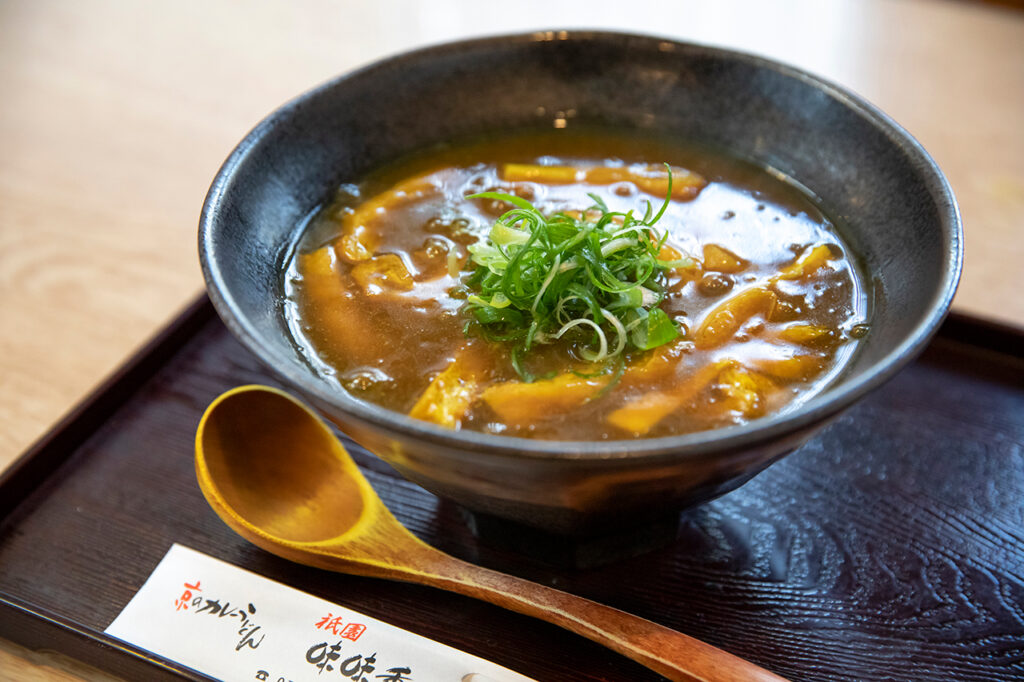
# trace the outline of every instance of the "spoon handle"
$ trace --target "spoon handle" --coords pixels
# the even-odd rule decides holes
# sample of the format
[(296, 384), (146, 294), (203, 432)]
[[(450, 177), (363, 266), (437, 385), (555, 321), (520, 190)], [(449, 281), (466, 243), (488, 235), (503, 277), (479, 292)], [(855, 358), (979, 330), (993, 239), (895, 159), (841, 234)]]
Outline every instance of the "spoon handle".
[(783, 678), (740, 658), (689, 636), (617, 609), (519, 578), (467, 563), (437, 551), (438, 556), (430, 557), (431, 566), (424, 566), (424, 570), (414, 570), (403, 578), (486, 601), (519, 613), (550, 622), (603, 645), (673, 680), (708, 682), (786, 682)]

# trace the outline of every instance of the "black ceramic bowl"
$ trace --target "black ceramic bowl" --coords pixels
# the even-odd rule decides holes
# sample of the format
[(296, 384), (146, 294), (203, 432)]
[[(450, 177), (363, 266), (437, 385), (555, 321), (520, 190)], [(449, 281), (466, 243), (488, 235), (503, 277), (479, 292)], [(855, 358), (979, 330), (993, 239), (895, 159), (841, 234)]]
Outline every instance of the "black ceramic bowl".
[[(894, 375), (930, 339), (949, 307), (962, 265), (962, 229), (955, 200), (943, 175), (919, 144), (881, 112), (853, 94), (799, 70), (746, 54), (648, 37), (596, 32), (558, 31), (490, 38), (436, 46), (387, 59), (332, 81), (289, 102), (263, 120), (236, 148), (218, 173), (203, 207), (199, 235), (200, 257), (210, 296), (229, 329), (264, 363), (352, 437), (415, 482), (474, 511), (560, 533), (589, 533), (612, 524), (633, 523), (728, 492), (804, 441), (844, 409)], [(339, 183), (355, 181), (382, 164), (434, 143), (506, 130), (551, 127), (554, 118), (573, 109), (576, 123), (655, 132), (707, 143), (775, 169), (805, 185), (845, 229), (843, 235), (871, 276), (871, 332), (839, 382), (798, 408), (742, 426), (667, 438), (608, 442), (549, 442), (447, 430), (359, 400), (314, 373), (296, 350), (282, 317), (284, 259), (305, 216), (332, 196)]]

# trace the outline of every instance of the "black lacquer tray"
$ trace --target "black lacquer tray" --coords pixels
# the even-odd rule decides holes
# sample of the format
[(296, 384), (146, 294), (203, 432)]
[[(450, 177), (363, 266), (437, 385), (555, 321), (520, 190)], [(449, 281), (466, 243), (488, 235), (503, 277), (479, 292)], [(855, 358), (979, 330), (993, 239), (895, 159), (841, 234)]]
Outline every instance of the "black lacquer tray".
[[(1024, 680), (1024, 332), (953, 314), (923, 356), (800, 449), (734, 492), (682, 515), (674, 542), (661, 549), (592, 569), (566, 569), (491, 546), (474, 538), (459, 510), (398, 477), (388, 466), (352, 444), (350, 451), (395, 515), (422, 539), (454, 555), (618, 607), (707, 641), (794, 680)], [(561, 629), (459, 596), (419, 586), (334, 574), (290, 564), (245, 543), (213, 515), (196, 486), (193, 465), (193, 432), (206, 405), (225, 388), (245, 383), (275, 383), (257, 361), (234, 340), (202, 297), (0, 478), (0, 635), (32, 649), (54, 649), (128, 679), (207, 679), (195, 672), (110, 639), (102, 633), (175, 542), (542, 680), (657, 680), (656, 673)]]

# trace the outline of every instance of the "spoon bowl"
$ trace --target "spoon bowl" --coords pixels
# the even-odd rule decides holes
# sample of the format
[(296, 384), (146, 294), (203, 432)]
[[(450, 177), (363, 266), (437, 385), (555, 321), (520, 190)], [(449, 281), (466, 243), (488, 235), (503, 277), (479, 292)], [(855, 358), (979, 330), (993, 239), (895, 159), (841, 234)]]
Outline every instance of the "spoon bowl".
[(251, 533), (259, 532), (282, 542), (303, 543), (323, 541), (342, 536), (357, 525), (366, 508), (365, 501), (375, 499), (373, 492), (339, 442), (320, 420), (307, 412), (305, 407), (273, 389), (243, 387), (226, 392), (211, 404), (200, 426), (196, 445), (198, 474), (204, 493), (218, 512), (230, 511), (232, 528), (242, 525)]
[(608, 647), (673, 680), (728, 681), (777, 681), (783, 679), (738, 657), (645, 619), (560, 591), (461, 561), (427, 545), (402, 526), (382, 503), (331, 430), (309, 408), (279, 389), (253, 385), (232, 389), (213, 401), (203, 416), (196, 433), (196, 470), (200, 489), (216, 513), (241, 536), (269, 552), (298, 563), (341, 572), (415, 582), (459, 593), (556, 624)]

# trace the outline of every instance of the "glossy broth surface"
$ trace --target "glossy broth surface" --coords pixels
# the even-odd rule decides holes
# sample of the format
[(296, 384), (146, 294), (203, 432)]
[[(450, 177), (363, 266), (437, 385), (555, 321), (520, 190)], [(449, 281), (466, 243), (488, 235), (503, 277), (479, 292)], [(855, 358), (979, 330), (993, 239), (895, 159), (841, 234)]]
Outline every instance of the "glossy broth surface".
[[(660, 140), (564, 131), (516, 136), (430, 150), (379, 171), (359, 184), (340, 187), (336, 198), (310, 220), (294, 250), (285, 278), (287, 320), (296, 342), (314, 368), (357, 397), (448, 427), (547, 439), (588, 440), (665, 436), (741, 423), (796, 405), (819, 391), (841, 371), (865, 329), (866, 299), (858, 272), (834, 226), (805, 193), (772, 172), (706, 150)], [(655, 229), (667, 232), (664, 260), (690, 259), (660, 276), (665, 296), (659, 305), (680, 330), (677, 339), (651, 350), (626, 352), (617, 362), (587, 363), (569, 337), (534, 346), (527, 363), (536, 380), (526, 382), (510, 361), (510, 345), (481, 339), (465, 311), (468, 247), (484, 238), (509, 204), (491, 199), (467, 199), (467, 195), (488, 190), (521, 196), (546, 215), (563, 211), (582, 216), (597, 193), (611, 211), (644, 213), (648, 202), (658, 209), (665, 197), (663, 162), (675, 167), (673, 198)]]

